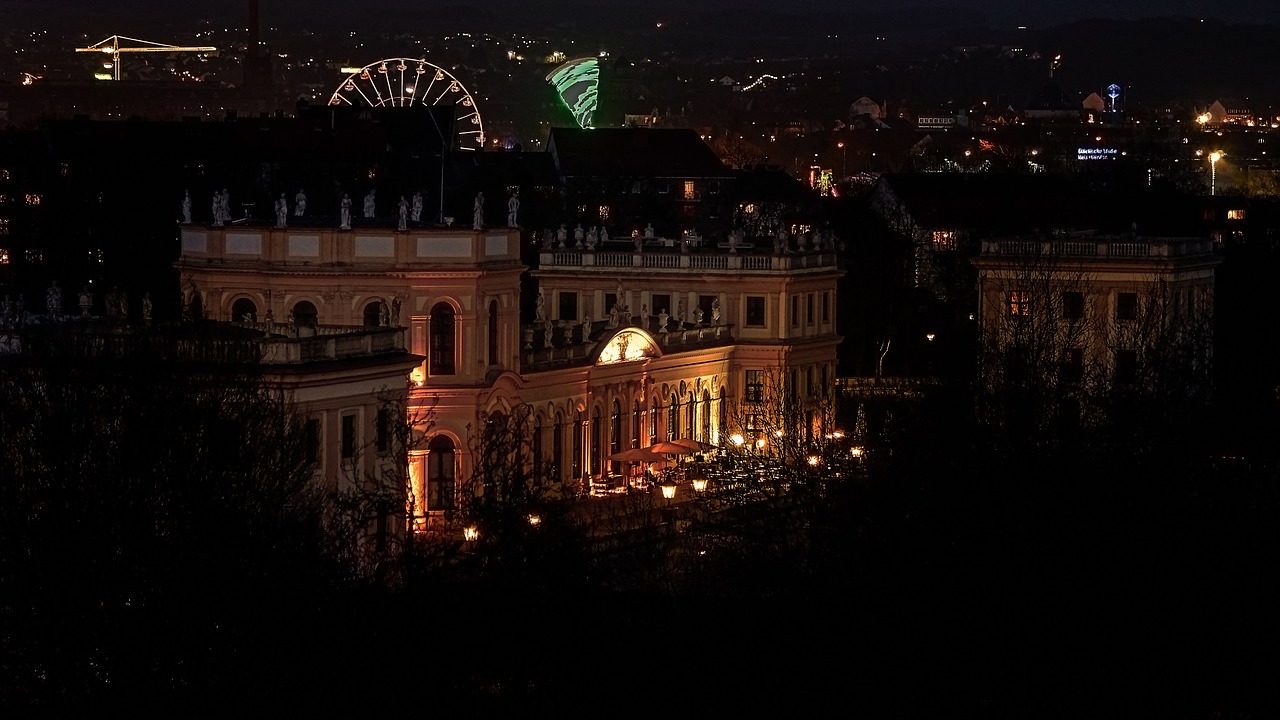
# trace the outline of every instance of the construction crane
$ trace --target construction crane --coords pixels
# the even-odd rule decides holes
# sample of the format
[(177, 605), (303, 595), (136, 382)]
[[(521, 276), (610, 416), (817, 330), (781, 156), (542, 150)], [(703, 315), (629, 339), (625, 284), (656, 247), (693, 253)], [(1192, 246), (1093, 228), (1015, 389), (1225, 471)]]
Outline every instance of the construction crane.
[(120, 54), (125, 53), (173, 53), (177, 52), (218, 53), (218, 48), (211, 46), (178, 46), (152, 42), (118, 35), (114, 35), (88, 47), (74, 49), (78, 53), (86, 53), (93, 52), (111, 55), (111, 67), (114, 81), (120, 81)]

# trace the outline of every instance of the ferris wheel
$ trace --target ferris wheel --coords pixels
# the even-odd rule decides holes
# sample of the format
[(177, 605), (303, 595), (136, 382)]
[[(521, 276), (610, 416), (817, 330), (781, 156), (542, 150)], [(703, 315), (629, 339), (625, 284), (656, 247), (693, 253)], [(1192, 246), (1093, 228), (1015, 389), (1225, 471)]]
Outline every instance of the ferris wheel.
[(422, 59), (402, 58), (389, 58), (372, 63), (361, 68), (344, 68), (349, 74), (332, 94), (328, 104), (334, 106), (407, 107), (416, 105), (439, 106), (453, 106), (455, 110), (455, 130), (458, 149), (474, 150), (482, 148), (485, 138), (481, 116), (472, 96), (457, 78), (442, 68)]

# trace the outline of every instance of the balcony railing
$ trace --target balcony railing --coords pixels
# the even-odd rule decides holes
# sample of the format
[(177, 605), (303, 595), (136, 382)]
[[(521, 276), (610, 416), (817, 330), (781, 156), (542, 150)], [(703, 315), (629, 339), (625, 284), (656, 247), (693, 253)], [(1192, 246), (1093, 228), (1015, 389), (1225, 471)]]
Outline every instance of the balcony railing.
[(758, 272), (792, 272), (802, 270), (822, 270), (838, 268), (838, 255), (834, 252), (828, 251), (778, 255), (702, 249), (685, 253), (673, 250), (660, 250), (648, 249), (642, 252), (571, 250), (543, 250), (539, 256), (539, 270), (562, 268), (599, 269), (640, 268), (662, 271), (692, 270), (731, 273), (743, 271)]
[(1009, 239), (982, 241), (981, 254), (987, 256), (1020, 257), (1056, 257), (1090, 259), (1136, 259), (1190, 257), (1213, 254), (1212, 240), (1197, 238), (1170, 238), (1160, 237), (1102, 237), (1064, 240)]

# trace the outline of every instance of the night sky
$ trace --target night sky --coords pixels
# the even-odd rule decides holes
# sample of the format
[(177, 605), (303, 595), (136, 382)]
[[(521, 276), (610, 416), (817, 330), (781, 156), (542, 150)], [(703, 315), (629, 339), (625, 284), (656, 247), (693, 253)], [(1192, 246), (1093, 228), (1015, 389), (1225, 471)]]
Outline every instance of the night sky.
[[(856, 16), (863, 13), (914, 11), (916, 17), (962, 17), (973, 23), (993, 26), (1020, 25), (1039, 27), (1095, 17), (1125, 19), (1165, 16), (1216, 18), (1231, 23), (1280, 23), (1280, 3), (1273, 0), (1079, 0), (1071, 2), (1016, 0), (952, 0), (948, 2), (905, 2), (876, 7), (859, 4), (842, 7), (827, 0), (790, 0), (785, 7), (793, 13), (841, 13)], [(364, 4), (335, 0), (261, 0), (264, 24), (349, 23), (353, 26), (368, 26), (382, 13), (422, 15), (425, 28), (435, 13), (511, 16), (526, 15), (529, 19), (554, 17), (591, 19), (632, 12), (656, 15), (718, 11), (742, 13), (758, 9), (779, 10), (779, 4), (770, 0), (701, 0), (693, 3), (670, 0), (651, 0), (638, 7), (633, 3), (616, 2), (493, 0), (471, 4), (452, 2), (412, 2), (408, 0), (385, 0)], [(155, 0), (130, 0), (124, 3), (103, 3), (98, 0), (63, 0), (57, 4), (40, 0), (0, 0), (0, 8), (7, 21), (20, 26), (54, 26), (111, 23), (121, 25), (199, 20), (238, 19), (244, 16), (244, 2), (196, 3), (188, 0), (178, 3)]]

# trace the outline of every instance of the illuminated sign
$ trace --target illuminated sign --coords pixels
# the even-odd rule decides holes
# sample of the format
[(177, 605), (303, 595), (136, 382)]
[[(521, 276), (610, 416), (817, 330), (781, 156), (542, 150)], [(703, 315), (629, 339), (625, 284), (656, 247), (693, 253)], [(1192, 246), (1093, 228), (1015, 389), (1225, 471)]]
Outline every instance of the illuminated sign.
[(1077, 147), (1077, 160), (1102, 160), (1113, 159), (1120, 154), (1118, 150), (1114, 148), (1091, 148)]
[(933, 117), (921, 116), (917, 118), (916, 125), (918, 130), (948, 130), (955, 127), (956, 123), (956, 118), (951, 116), (937, 116)]

